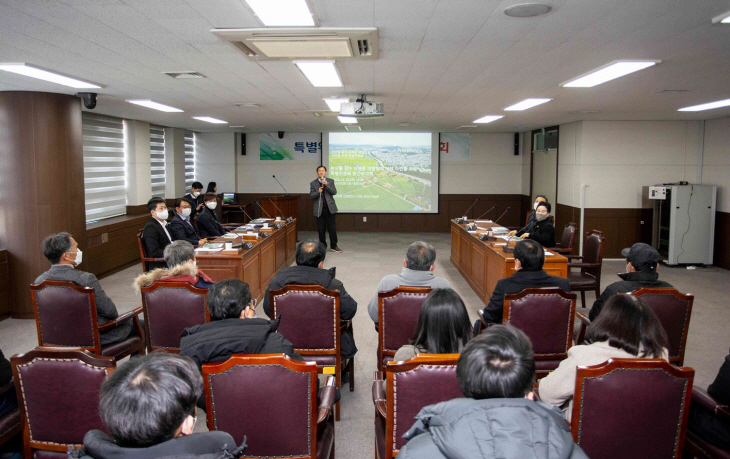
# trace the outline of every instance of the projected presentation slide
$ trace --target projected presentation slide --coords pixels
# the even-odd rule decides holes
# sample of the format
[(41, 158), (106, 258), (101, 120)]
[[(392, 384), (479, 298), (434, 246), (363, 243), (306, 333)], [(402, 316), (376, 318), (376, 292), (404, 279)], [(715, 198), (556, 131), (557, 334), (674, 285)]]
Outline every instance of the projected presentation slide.
[(431, 133), (379, 133), (345, 132), (347, 133), (329, 133), (328, 176), (334, 179), (338, 193), (335, 197), (339, 212), (353, 212), (432, 213), (437, 212), (438, 192), (438, 150), (434, 147)]

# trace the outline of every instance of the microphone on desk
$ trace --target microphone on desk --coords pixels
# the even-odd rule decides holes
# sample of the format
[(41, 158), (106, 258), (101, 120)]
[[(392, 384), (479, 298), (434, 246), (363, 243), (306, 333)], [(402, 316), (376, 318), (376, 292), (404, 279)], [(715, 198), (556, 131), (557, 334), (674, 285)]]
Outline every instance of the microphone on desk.
[(271, 217), (265, 210), (258, 202), (259, 201), (254, 201), (255, 204), (259, 206), (265, 215), (269, 218), (271, 218)]
[[(495, 236), (494, 237), (494, 232), (490, 229), (487, 233), (483, 233), (479, 235), (479, 239), (485, 241), (495, 241), (497, 240)], [(508, 206), (504, 212), (496, 219), (492, 222), (496, 224), (507, 212), (511, 210), (511, 207)]]
[(478, 220), (493, 210), (497, 208), (497, 206), (496, 204), (491, 207), (493, 208), (491, 208), (475, 219), (476, 220)]
[(242, 206), (239, 206), (239, 208), (244, 215), (248, 218), (249, 218), (249, 222), (250, 221), (254, 220), (247, 214)]
[(285, 188), (279, 181), (276, 177), (277, 176), (273, 175), (272, 176), (277, 182), (280, 186), (285, 192), (285, 194), (288, 194), (287, 190)]
[(269, 198), (267, 198), (277, 210), (280, 214), (281, 218), (285, 218), (283, 213), (279, 207), (274, 203), (274, 201)]
[(479, 200), (479, 197), (477, 197), (472, 205), (465, 211), (463, 215), (466, 216), (468, 216), (469, 209), (470, 211)]
[(511, 210), (511, 207), (508, 206), (504, 212), (496, 219), (495, 218), (494, 223), (497, 223), (507, 212)]

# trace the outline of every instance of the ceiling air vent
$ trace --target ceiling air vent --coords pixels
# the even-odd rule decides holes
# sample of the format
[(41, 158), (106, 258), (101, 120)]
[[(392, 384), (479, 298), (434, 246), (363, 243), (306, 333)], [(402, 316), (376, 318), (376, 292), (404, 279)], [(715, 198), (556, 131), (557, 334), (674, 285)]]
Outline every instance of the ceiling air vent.
[(177, 72), (161, 72), (175, 79), (202, 79), (207, 77), (197, 72), (191, 71), (181, 71)]

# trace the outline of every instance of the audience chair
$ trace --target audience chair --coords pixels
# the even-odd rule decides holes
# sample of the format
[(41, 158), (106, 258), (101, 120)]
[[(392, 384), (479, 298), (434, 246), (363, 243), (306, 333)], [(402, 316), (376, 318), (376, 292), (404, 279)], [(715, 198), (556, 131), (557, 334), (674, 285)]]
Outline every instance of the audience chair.
[[(730, 459), (730, 450), (724, 449), (714, 445), (705, 440), (696, 433), (688, 426), (686, 433), (684, 448), (685, 456), (696, 457), (703, 459)], [(705, 390), (698, 387), (693, 387), (692, 392), (691, 409), (705, 411), (725, 424), (730, 425), (730, 407), (720, 403), (706, 392)]]
[(400, 362), (386, 362), (385, 367), (385, 381), (382, 372), (376, 371), (372, 391), (373, 402), (375, 406), (375, 459), (390, 459), (396, 456), (406, 442), (403, 436), (414, 423), (414, 419), (421, 409), (426, 406), (464, 396), (456, 380), (456, 367), (460, 354), (421, 354), (406, 361)]
[[(341, 388), (341, 374), (344, 367), (348, 367), (350, 379), (350, 391), (354, 391), (354, 358), (343, 362), (341, 355), (341, 329), (352, 326), (350, 321), (340, 321), (340, 293), (336, 290), (330, 290), (318, 285), (305, 285), (289, 284), (278, 290), (270, 290), (269, 295), (269, 302), (271, 310), (271, 317), (281, 317), (278, 331), (294, 345), (295, 350), (307, 361), (316, 362), (320, 374), (334, 374), (337, 388)], [(335, 420), (340, 421), (340, 401), (335, 404)]]
[(555, 248), (551, 248), (552, 251), (559, 253), (567, 257), (572, 258), (573, 248), (575, 240), (576, 230), (576, 223), (571, 222), (566, 225), (562, 234), (561, 241), (557, 244)]
[(148, 352), (159, 350), (178, 354), (180, 350), (180, 335), (186, 328), (210, 322), (210, 316), (207, 307), (207, 289), (196, 288), (187, 282), (156, 281), (150, 286), (141, 288), (142, 300), (145, 322), (145, 329), (147, 348)]
[[(137, 315), (142, 313), (142, 307), (121, 315), (115, 320), (98, 326), (94, 289), (89, 287), (83, 287), (72, 281), (45, 280), (40, 284), (31, 284), (31, 293), (37, 328), (39, 347), (84, 348), (100, 356), (109, 356), (119, 360), (131, 354), (145, 354), (144, 334)], [(133, 334), (122, 341), (102, 346), (100, 342), (100, 333), (112, 329), (133, 320)]]
[(146, 255), (146, 249), (143, 242), (143, 231), (144, 230), (140, 229), (137, 234), (138, 245), (140, 253), (140, 259), (142, 264), (143, 272), (148, 272), (148, 267), (147, 263), (156, 262), (164, 263), (167, 261), (163, 258), (151, 258)]
[(81, 447), (85, 433), (94, 429), (105, 430), (98, 409), (100, 387), (106, 376), (115, 369), (115, 360), (110, 357), (100, 357), (83, 350), (47, 349), (37, 348), (24, 354), (15, 355), (11, 359), (12, 370), (16, 384), (23, 434), (24, 459), (66, 459), (69, 446)]
[(673, 288), (648, 288), (644, 287), (631, 292), (631, 295), (639, 297), (654, 311), (665, 330), (669, 340), (669, 361), (681, 367), (683, 363), (687, 338), (694, 298), (692, 294), (683, 294)]
[(502, 324), (511, 325), (523, 331), (531, 340), (533, 347), (536, 370), (536, 378), (541, 379), (557, 368), (561, 361), (567, 358), (567, 354), (573, 342), (572, 338), (576, 305), (576, 294), (568, 293), (557, 287), (548, 288), (527, 288), (518, 293), (505, 295)]
[(321, 394), (321, 403), (317, 406), (317, 366), (315, 362), (300, 362), (282, 354), (236, 355), (221, 363), (202, 365), (207, 407), (207, 421), (209, 430), (227, 431), (238, 443), (246, 436), (248, 445), (244, 457), (278, 457), (322, 459), (335, 457), (335, 427), (331, 414), (336, 392), (334, 377), (329, 376)]
[[(581, 296), (581, 303), (583, 308), (587, 307), (585, 297), (585, 291), (594, 291), (597, 299), (600, 294), (600, 284), (603, 254), (605, 243), (605, 238), (602, 231), (594, 230), (587, 234), (583, 247), (583, 256), (570, 256), (570, 260), (582, 260), (579, 262), (572, 262), (568, 263), (568, 278), (572, 292), (580, 292)], [(570, 268), (580, 268), (580, 272), (571, 272)]]
[(578, 367), (574, 396), (571, 429), (575, 441), (591, 459), (628, 459), (681, 458), (694, 375), (694, 370), (690, 368), (678, 368), (661, 359), (611, 359), (601, 364), (588, 367)]
[(423, 302), (432, 289), (428, 287), (418, 287), (400, 286), (390, 291), (378, 293), (378, 369), (382, 372), (386, 361), (391, 360), (399, 348), (409, 343), (415, 333)]
[[(16, 408), (0, 416), (0, 447), (12, 439), (22, 431), (22, 426), (20, 412), (19, 408)], [(5, 385), (0, 388), (0, 398), (1, 398), (13, 391), (15, 387), (14, 379), (13, 378)]]

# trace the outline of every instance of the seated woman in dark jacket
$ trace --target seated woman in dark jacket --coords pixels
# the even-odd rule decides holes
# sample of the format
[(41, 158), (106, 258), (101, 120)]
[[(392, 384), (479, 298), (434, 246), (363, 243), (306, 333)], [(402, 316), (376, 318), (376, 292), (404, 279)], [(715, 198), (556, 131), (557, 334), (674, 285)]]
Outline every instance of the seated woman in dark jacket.
[(217, 206), (217, 195), (213, 193), (206, 193), (204, 197), (205, 207), (198, 215), (197, 222), (200, 235), (204, 238), (213, 238), (223, 236), (226, 232), (219, 220), (215, 210)]
[(551, 204), (546, 202), (539, 203), (535, 212), (535, 221), (515, 234), (519, 237), (534, 240), (538, 242), (544, 247), (555, 247), (555, 230), (550, 218)]

